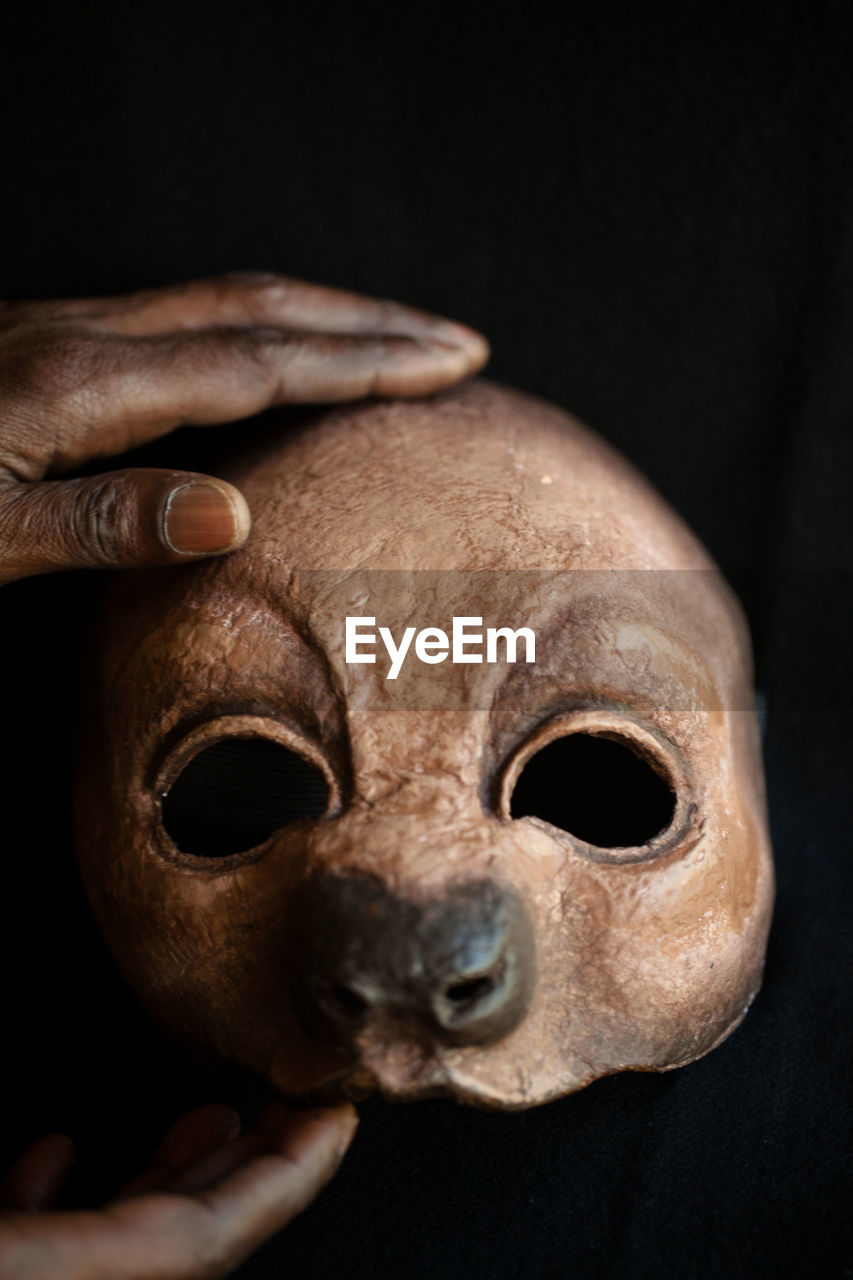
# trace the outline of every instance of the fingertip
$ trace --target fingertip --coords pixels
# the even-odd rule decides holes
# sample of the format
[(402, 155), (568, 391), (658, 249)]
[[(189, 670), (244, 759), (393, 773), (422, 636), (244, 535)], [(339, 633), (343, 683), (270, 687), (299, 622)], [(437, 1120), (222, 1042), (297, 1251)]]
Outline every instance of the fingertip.
[(339, 1109), (340, 1113), (339, 1123), (340, 1133), (337, 1150), (339, 1159), (342, 1159), (352, 1142), (360, 1122), (360, 1117), (352, 1104), (346, 1104), (346, 1106)]
[(491, 348), (489, 343), (485, 337), (472, 331), (475, 341), (472, 342), (471, 353), (473, 364), (473, 372), (477, 372), (487, 364), (491, 357)]
[(359, 1122), (358, 1114), (350, 1102), (333, 1106), (307, 1107), (291, 1113), (281, 1130), (276, 1144), (280, 1153), (297, 1162), (305, 1158), (318, 1147), (330, 1145), (336, 1162), (340, 1161), (352, 1142)]
[(346, 1136), (348, 1143), (354, 1134), (359, 1124), (359, 1116), (353, 1104), (347, 1101), (326, 1106), (316, 1106), (309, 1109), (307, 1113), (313, 1122), (324, 1127), (331, 1126), (336, 1128)]
[(379, 396), (409, 398), (430, 395), (448, 388), (476, 372), (477, 366), (473, 363), (471, 355), (462, 345), (431, 336), (398, 338), (384, 341), (378, 364), (372, 372), (372, 379), (366, 391)]
[(218, 480), (217, 484), (228, 494), (234, 510), (235, 528), (234, 538), (230, 550), (243, 545), (248, 537), (251, 527), (251, 515), (247, 500), (239, 489), (223, 480)]
[(459, 323), (444, 320), (441, 325), (441, 335), (447, 342), (460, 348), (465, 352), (472, 370), (476, 371), (483, 367), (490, 357), (491, 352), (489, 343), (485, 337), (477, 331)]
[(239, 490), (224, 480), (198, 476), (172, 488), (166, 497), (163, 509), (161, 533), (162, 539), (169, 550), (180, 555), (196, 556), (228, 553), (245, 544), (251, 525), (251, 515), (245, 498)]

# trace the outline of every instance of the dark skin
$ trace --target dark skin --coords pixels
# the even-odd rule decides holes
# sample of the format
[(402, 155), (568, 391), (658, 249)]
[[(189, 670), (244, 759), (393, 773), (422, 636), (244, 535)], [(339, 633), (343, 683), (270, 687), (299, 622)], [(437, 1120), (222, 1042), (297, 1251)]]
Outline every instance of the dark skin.
[[(249, 536), (250, 514), (240, 491), (217, 477), (158, 469), (123, 469), (65, 481), (52, 477), (94, 459), (111, 457), (184, 425), (223, 424), (280, 404), (334, 402), (373, 396), (418, 396), (438, 391), (481, 369), (489, 355), (485, 339), (466, 327), (407, 307), (271, 275), (237, 274), (123, 297), (0, 304), (0, 583), (57, 569), (163, 566), (234, 550)], [(101, 1210), (67, 1212), (53, 1209), (74, 1159), (74, 1144), (65, 1134), (46, 1135), (23, 1152), (0, 1186), (0, 1280), (26, 1275), (34, 1280), (208, 1280), (228, 1275), (241, 1260), (299, 1213), (334, 1174), (354, 1134), (357, 1118), (352, 1106), (292, 1108), (276, 1100), (245, 1133), (232, 1107), (202, 1106), (172, 1126), (146, 1169)]]
[(279, 404), (337, 402), (371, 396), (415, 396), (436, 392), (481, 369), (489, 353), (484, 339), (465, 327), (397, 304), (272, 276), (240, 274), (117, 298), (0, 304), (0, 583), (60, 568), (155, 566), (237, 548), (247, 537), (251, 518), (241, 494), (226, 482), (197, 474), (149, 469), (123, 470), (62, 482), (48, 478), (94, 459), (111, 457), (185, 425), (201, 426), (240, 419)]

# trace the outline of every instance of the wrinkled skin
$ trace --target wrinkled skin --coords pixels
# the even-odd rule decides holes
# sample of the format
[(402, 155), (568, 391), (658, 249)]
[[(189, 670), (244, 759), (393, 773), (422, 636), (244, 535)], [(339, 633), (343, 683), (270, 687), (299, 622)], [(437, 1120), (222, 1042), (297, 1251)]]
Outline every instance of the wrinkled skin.
[[(551, 406), (480, 381), (431, 399), (335, 409), (289, 435), (264, 441), (222, 474), (245, 494), (254, 516), (250, 541), (227, 559), (124, 578), (107, 609), (85, 723), (77, 818), (79, 859), (88, 893), (108, 941), (141, 1001), (170, 1033), (196, 1048), (253, 1069), (286, 1094), (356, 1097), (375, 1088), (400, 1099), (443, 1093), (477, 1104), (520, 1109), (569, 1092), (615, 1070), (671, 1068), (702, 1056), (737, 1026), (758, 988), (772, 904), (772, 874), (746, 626), (733, 596), (694, 537), (643, 480), (596, 436)], [(496, 884), (522, 906), (531, 937), (524, 1008), (501, 1033), (453, 1043), (382, 1008), (361, 1020), (347, 1043), (316, 1031), (295, 998), (310, 949), (297, 907), (305, 885), (322, 876), (362, 879), (403, 902), (429, 908), (470, 884)], [(326, 774), (332, 800), (325, 816), (285, 826), (259, 847), (222, 860), (177, 851), (161, 825), (161, 799), (191, 757), (223, 736), (270, 736), (313, 761)], [(537, 817), (511, 817), (511, 789), (526, 760), (553, 739), (576, 731), (625, 741), (666, 780), (674, 795), (672, 820), (643, 845), (598, 848)], [(342, 622), (347, 614), (374, 614), (397, 635), (405, 624), (449, 626), (452, 614), (482, 616), (487, 624), (535, 627), (536, 664), (409, 666), (392, 685), (382, 665), (346, 665)]]

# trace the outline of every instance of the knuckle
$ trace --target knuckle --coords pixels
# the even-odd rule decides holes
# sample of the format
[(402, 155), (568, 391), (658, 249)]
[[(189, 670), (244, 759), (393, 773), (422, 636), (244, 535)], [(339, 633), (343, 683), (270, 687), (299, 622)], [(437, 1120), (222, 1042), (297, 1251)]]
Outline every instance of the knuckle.
[(52, 446), (49, 442), (43, 416), (33, 402), (13, 393), (0, 393), (4, 423), (0, 435), (0, 478), (4, 485), (14, 481), (37, 481), (43, 477), (46, 469), (45, 454), (50, 453)]
[(287, 278), (274, 273), (258, 271), (241, 271), (227, 273), (214, 282), (223, 293), (241, 295), (250, 314), (254, 309), (269, 310), (283, 307), (293, 296), (296, 285)]
[(387, 334), (378, 335), (369, 342), (369, 354), (378, 362), (384, 362), (390, 359), (408, 354), (418, 345), (415, 339), (402, 335)]
[(211, 355), (215, 360), (224, 357), (234, 360), (247, 362), (259, 369), (267, 369), (271, 358), (278, 352), (290, 346), (294, 341), (291, 336), (272, 326), (254, 325), (249, 328), (233, 327), (219, 332), (211, 336)]
[(104, 365), (104, 341), (102, 337), (86, 331), (57, 326), (40, 328), (21, 334), (20, 339), (5, 354), (4, 365), (5, 381), (21, 394), (57, 402), (71, 401), (97, 377)]
[(66, 538), (72, 548), (94, 564), (105, 567), (113, 566), (127, 560), (133, 545), (135, 529), (132, 507), (122, 486), (111, 480), (90, 482), (82, 487), (71, 507), (71, 517), (66, 528)]
[(19, 328), (12, 341), (4, 341), (0, 350), (0, 402), (9, 421), (15, 424), (2, 443), (2, 462), (9, 463), (10, 450), (16, 460), (10, 468), (18, 477), (33, 479), (54, 470), (61, 470), (78, 458), (81, 435), (86, 427), (99, 416), (106, 388), (103, 378), (109, 367), (105, 340), (97, 335), (63, 326), (38, 324)]
[(404, 319), (411, 314), (410, 310), (397, 301), (389, 298), (382, 298), (376, 300), (377, 313), (380, 320), (390, 324), (397, 323)]

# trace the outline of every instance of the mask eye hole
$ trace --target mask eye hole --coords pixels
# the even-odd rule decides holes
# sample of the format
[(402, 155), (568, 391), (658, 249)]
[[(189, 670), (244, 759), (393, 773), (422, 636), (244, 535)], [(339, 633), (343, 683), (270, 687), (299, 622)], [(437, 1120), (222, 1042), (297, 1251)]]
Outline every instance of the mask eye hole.
[(223, 858), (260, 846), (276, 831), (299, 819), (322, 817), (329, 805), (329, 786), (321, 769), (284, 745), (262, 737), (230, 737), (219, 741), (197, 753), (182, 770), (162, 800), (162, 825), (179, 852), (207, 858)]
[(516, 782), (510, 801), (511, 818), (536, 817), (598, 848), (644, 847), (671, 824), (676, 809), (676, 796), (668, 781), (625, 740), (579, 732), (552, 740), (527, 760)]

